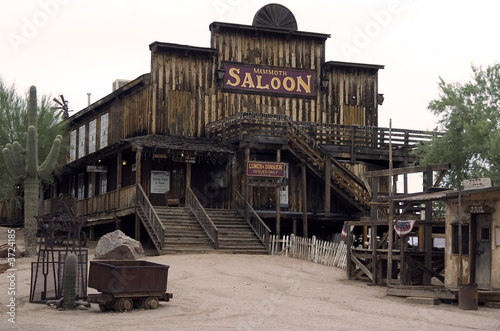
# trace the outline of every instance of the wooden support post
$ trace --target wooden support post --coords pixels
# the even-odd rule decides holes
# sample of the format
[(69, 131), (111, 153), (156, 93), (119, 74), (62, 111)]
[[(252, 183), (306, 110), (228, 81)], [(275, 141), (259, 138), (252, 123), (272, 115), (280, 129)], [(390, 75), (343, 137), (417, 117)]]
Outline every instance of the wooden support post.
[(139, 217), (136, 212), (135, 217), (135, 240), (140, 241), (140, 226), (141, 222)]
[(89, 238), (90, 241), (94, 241), (95, 239), (95, 227), (96, 226), (92, 225), (89, 230), (90, 231)]
[(192, 169), (192, 165), (191, 163), (187, 163), (186, 165), (186, 169), (185, 186), (185, 201), (187, 201), (187, 195), (188, 190), (191, 186), (191, 179)]
[(295, 218), (293, 218), (292, 223), (293, 230), (292, 230), (294, 235), (296, 236), (297, 234), (297, 219)]
[(365, 242), (366, 244), (368, 240), (368, 228), (367, 226), (363, 226), (363, 237), (362, 241), (363, 239), (362, 246), (364, 248), (366, 248)]
[(352, 275), (353, 269), (352, 271), (353, 264), (351, 260), (351, 251), (353, 243), (352, 242), (352, 235), (350, 230), (350, 226), (348, 226), (346, 245), (347, 245), (346, 250), (346, 265), (347, 279), (350, 280), (352, 279)]
[(91, 186), (90, 184), (91, 189), (88, 193), (88, 197), (91, 198), (95, 196), (96, 184), (96, 173), (94, 172), (92, 172), (90, 182), (91, 180)]
[[(280, 186), (277, 186), (275, 189), (276, 210), (276, 234), (280, 239), (280, 230), (281, 226), (280, 215)], [(276, 152), (276, 162), (280, 162), (281, 156), (281, 150), (278, 149)]]
[(401, 285), (412, 285), (407, 283), (407, 265), (405, 259), (405, 239), (406, 237), (402, 236), (404, 237), (399, 237), (400, 243), (400, 279)]
[(245, 219), (248, 220), (248, 216), (249, 212), (247, 203), (245, 202), (249, 202), (249, 194), (248, 177), (246, 172), (247, 166), (250, 156), (250, 149), (246, 147), (245, 152), (244, 169), (245, 169), (243, 193), (245, 204)]
[(372, 260), (372, 283), (374, 284), (378, 284), (382, 282), (378, 278), (378, 273), (377, 275), (378, 267), (378, 261), (377, 250), (378, 246), (377, 235), (377, 226), (373, 225), (371, 227), (371, 238)]
[[(372, 199), (373, 203), (378, 201), (378, 197), (379, 187), (378, 188), (379, 182), (379, 177), (373, 177), (372, 180), (372, 188), (371, 186), (372, 194)], [(373, 220), (378, 220), (378, 211), (376, 205), (372, 205), (370, 208), (370, 219)]]
[(141, 163), (142, 147), (138, 146), (136, 148), (136, 172), (135, 174), (136, 184), (141, 184), (141, 175), (142, 171), (141, 170)]
[[(432, 225), (425, 225), (424, 232), (424, 239), (425, 261), (425, 267), (432, 270), (432, 248), (433, 244), (432, 233)], [(433, 172), (432, 168), (429, 164), (427, 167), (425, 188), (427, 192), (433, 185)], [(425, 222), (432, 222), (432, 203), (432, 201), (425, 202)], [(431, 281), (432, 275), (424, 273), (423, 281), (423, 285), (431, 285)]]
[(117, 155), (117, 185), (116, 204), (114, 205), (119, 206), (120, 204), (120, 191), (122, 187), (122, 170), (123, 166), (122, 161), (122, 151), (120, 150)]
[(325, 161), (325, 170), (324, 168), (325, 174), (325, 198), (324, 196), (325, 201), (324, 203), (325, 217), (329, 217), (330, 215), (331, 195), (331, 160), (328, 156)]
[(307, 182), (306, 169), (307, 169), (305, 164), (303, 164), (302, 166), (301, 164), (302, 188), (302, 197), (303, 219), (303, 236), (304, 238), (308, 238), (308, 229), (307, 208)]

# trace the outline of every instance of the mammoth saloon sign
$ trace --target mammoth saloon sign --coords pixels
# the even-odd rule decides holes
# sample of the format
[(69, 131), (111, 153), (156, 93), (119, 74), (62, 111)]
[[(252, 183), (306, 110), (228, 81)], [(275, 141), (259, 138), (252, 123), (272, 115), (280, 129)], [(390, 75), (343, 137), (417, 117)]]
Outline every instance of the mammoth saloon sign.
[(255, 93), (264, 93), (287, 94), (291, 96), (316, 96), (315, 81), (315, 71), (305, 70), (289, 70), (284, 68), (252, 66), (236, 64), (230, 64), (226, 63), (223, 67), (224, 73), (224, 80), (223, 87), (227, 90), (234, 90), (245, 91)]

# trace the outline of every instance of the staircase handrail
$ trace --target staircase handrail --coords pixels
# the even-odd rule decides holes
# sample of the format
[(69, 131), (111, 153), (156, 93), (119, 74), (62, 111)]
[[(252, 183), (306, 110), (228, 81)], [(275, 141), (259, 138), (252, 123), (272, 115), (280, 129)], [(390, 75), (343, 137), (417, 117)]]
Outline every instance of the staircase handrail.
[(234, 188), (236, 208), (240, 214), (241, 214), (262, 243), (264, 244), (266, 249), (269, 249), (269, 243), (271, 231), (249, 203), (246, 201), (241, 193)]
[(219, 247), (218, 236), (218, 229), (211, 219), (202, 205), (199, 200), (194, 193), (191, 188), (187, 187), (186, 204), (187, 206), (195, 216), (198, 221), (204, 230), (213, 242), (216, 249), (220, 248)]
[(146, 228), (157, 250), (161, 253), (163, 249), (164, 245), (165, 232), (165, 228), (151, 203), (140, 184), (136, 184), (136, 195), (137, 207), (141, 209), (142, 212), (145, 216), (145, 220), (140, 217)]

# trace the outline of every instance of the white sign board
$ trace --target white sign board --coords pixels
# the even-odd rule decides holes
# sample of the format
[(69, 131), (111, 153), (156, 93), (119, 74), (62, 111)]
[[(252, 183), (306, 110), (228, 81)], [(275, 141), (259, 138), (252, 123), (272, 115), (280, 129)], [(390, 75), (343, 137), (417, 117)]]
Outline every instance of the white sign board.
[(167, 193), (170, 189), (170, 173), (167, 171), (152, 171), (151, 174), (151, 193), (158, 194), (162, 194)]
[(475, 179), (463, 180), (464, 190), (466, 190), (488, 188), (492, 186), (492, 183), (490, 178), (479, 178)]

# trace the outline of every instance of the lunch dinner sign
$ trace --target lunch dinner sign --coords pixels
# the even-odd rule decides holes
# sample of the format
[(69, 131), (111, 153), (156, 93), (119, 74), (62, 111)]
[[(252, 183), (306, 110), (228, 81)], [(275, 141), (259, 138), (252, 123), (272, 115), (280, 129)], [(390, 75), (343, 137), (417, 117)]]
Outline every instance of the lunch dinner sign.
[(315, 83), (315, 71), (305, 70), (289, 70), (285, 68), (272, 67), (252, 66), (237, 64), (232, 64), (226, 63), (223, 67), (225, 72), (224, 77), (224, 82), (223, 87), (227, 90), (237, 90), (255, 93), (265, 93), (286, 94), (298, 96), (316, 96)]
[(247, 176), (251, 176), (274, 177), (285, 177), (285, 163), (275, 162), (267, 162), (251, 161), (247, 161)]

